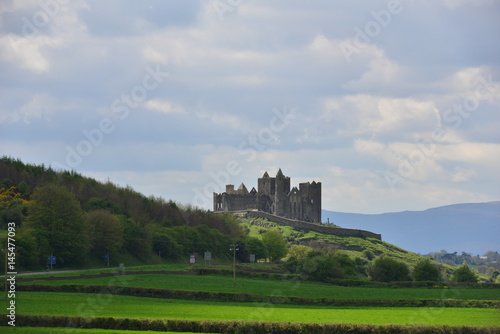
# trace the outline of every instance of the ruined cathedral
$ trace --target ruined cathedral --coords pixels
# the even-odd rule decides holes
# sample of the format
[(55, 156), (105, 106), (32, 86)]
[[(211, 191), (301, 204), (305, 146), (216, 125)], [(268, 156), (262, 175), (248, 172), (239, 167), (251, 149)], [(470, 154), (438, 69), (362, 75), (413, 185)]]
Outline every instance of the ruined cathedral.
[(220, 194), (214, 193), (214, 211), (258, 210), (279, 216), (287, 218), (311, 222), (321, 222), (321, 182), (314, 182), (300, 183), (299, 188), (295, 187), (291, 188), (290, 177), (285, 176), (280, 169), (275, 177), (270, 177), (266, 171), (261, 178), (258, 178), (258, 192), (254, 187), (249, 191), (243, 183), (235, 190), (233, 185), (226, 185), (226, 191)]

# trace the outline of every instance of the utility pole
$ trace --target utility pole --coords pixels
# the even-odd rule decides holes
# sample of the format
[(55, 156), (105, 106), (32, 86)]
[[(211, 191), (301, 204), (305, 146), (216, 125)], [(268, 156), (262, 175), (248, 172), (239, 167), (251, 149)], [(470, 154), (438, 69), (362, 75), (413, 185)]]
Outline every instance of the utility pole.
[(233, 288), (235, 288), (236, 278), (236, 269), (235, 265), (236, 263), (236, 259), (235, 255), (237, 250), (239, 250), (238, 245), (236, 244), (232, 244), (229, 246), (231, 246), (230, 250), (233, 251)]

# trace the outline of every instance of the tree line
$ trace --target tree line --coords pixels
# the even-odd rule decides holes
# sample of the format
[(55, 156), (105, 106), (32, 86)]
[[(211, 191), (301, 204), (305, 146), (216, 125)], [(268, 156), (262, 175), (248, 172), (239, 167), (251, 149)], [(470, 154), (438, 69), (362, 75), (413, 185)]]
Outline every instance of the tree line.
[[(438, 268), (428, 261), (421, 262), (411, 272), (406, 264), (387, 257), (374, 258), (370, 251), (365, 251), (364, 256), (353, 259), (346, 255), (323, 246), (313, 248), (301, 245), (289, 245), (278, 230), (269, 230), (257, 238), (248, 236), (234, 217), (228, 214), (216, 214), (153, 196), (147, 197), (135, 191), (130, 187), (120, 187), (110, 182), (100, 182), (71, 171), (56, 171), (49, 167), (26, 164), (9, 157), (2, 157), (0, 161), (0, 229), (5, 230), (9, 222), (16, 222), (16, 246), (18, 266), (25, 269), (45, 267), (49, 255), (56, 256), (58, 267), (72, 267), (93, 264), (105, 257), (114, 259), (133, 258), (142, 261), (157, 258), (170, 261), (186, 261), (190, 254), (201, 254), (209, 250), (214, 258), (229, 261), (232, 256), (230, 245), (237, 245), (236, 259), (240, 262), (250, 262), (250, 254), (255, 255), (255, 260), (268, 259), (274, 262), (285, 258), (284, 266), (291, 272), (299, 274), (310, 279), (321, 281), (366, 277), (379, 281), (397, 281), (416, 280), (437, 281), (441, 279)], [(477, 281), (477, 277), (467, 272), (468, 267), (460, 270), (463, 276), (452, 277), (458, 281)]]

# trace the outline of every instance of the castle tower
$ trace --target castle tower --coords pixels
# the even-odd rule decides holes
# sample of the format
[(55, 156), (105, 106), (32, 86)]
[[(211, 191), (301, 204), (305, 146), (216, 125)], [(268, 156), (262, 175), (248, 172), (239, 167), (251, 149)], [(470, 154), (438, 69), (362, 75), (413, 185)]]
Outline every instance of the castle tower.
[(275, 188), (274, 205), (274, 214), (279, 216), (286, 217), (288, 212), (289, 203), (287, 197), (290, 191), (290, 177), (285, 177), (280, 168), (276, 176)]
[(313, 181), (312, 183), (302, 183), (299, 185), (302, 201), (302, 215), (301, 220), (317, 222), (321, 222), (321, 183)]
[[(263, 177), (258, 179), (258, 193), (263, 195), (267, 195), (269, 196), (274, 193), (274, 188), (271, 192), (272, 189), (274, 186), (274, 178), (271, 180), (271, 179), (266, 171), (263, 176)], [(273, 187), (271, 183), (273, 180)]]
[(285, 176), (280, 168), (275, 177), (270, 177), (266, 171), (261, 178), (258, 178), (258, 191), (254, 188), (249, 192), (246, 186), (242, 183), (237, 189), (232, 185), (226, 185), (226, 192), (218, 194), (214, 192), (214, 211), (258, 210), (266, 212), (287, 218), (315, 222), (321, 222), (321, 183), (313, 181), (312, 183), (300, 183), (299, 188), (295, 187), (291, 188), (291, 182), (290, 177)]

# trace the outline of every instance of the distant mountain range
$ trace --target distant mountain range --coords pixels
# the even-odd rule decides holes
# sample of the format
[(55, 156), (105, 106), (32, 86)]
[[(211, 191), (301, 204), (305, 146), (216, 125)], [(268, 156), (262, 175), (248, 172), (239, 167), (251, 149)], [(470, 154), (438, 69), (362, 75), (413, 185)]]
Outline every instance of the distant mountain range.
[(329, 221), (341, 227), (362, 229), (382, 234), (382, 240), (386, 241), (408, 250), (422, 254), (443, 250), (450, 252), (456, 251), (460, 253), (464, 251), (473, 255), (482, 255), (489, 250), (500, 251), (500, 201), (484, 203), (472, 203), (456, 204), (433, 208), (422, 211), (410, 211), (376, 214), (366, 214), (346, 213), (322, 210), (322, 221)]

